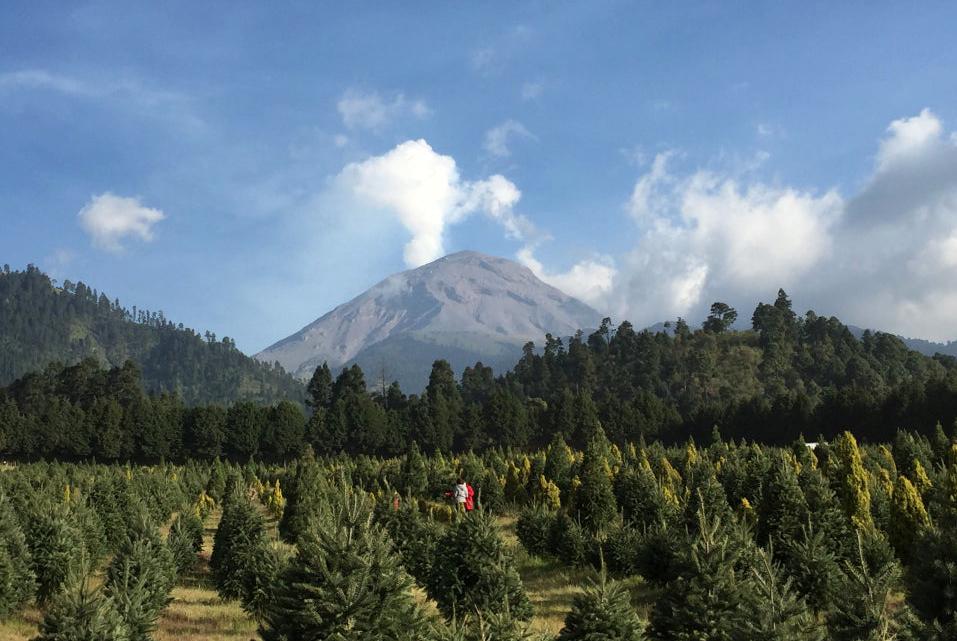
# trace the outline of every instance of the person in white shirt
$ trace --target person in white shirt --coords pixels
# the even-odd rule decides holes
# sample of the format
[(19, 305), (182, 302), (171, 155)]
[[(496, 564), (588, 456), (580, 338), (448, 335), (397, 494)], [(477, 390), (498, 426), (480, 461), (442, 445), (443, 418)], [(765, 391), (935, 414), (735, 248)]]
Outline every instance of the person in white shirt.
[(462, 478), (458, 478), (457, 482), (454, 488), (453, 497), (456, 503), (456, 507), (461, 511), (465, 511), (465, 504), (468, 498), (468, 489), (467, 485)]

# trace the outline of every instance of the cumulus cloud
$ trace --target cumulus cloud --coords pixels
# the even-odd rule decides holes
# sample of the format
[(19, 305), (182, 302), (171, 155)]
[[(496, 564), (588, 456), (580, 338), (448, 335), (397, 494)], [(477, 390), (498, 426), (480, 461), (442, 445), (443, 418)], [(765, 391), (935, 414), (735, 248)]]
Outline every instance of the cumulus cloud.
[(617, 271), (611, 258), (606, 256), (600, 256), (595, 259), (588, 259), (580, 261), (564, 272), (554, 272), (547, 270), (541, 262), (534, 257), (534, 247), (527, 245), (517, 253), (517, 260), (527, 267), (540, 279), (566, 293), (587, 303), (602, 306), (612, 289)]
[(935, 339), (956, 339), (953, 327), (957, 314), (957, 139), (930, 110), (925, 109), (916, 116), (897, 120), (891, 123), (879, 145), (873, 173), (861, 191), (847, 202), (846, 223), (838, 232), (834, 241), (842, 250), (834, 270), (837, 276), (824, 297), (827, 302), (857, 318), (900, 333)]
[(831, 252), (830, 228), (839, 220), (843, 201), (835, 191), (817, 194), (759, 183), (741, 184), (737, 177), (701, 170), (683, 176), (672, 173), (668, 166), (675, 152), (658, 153), (648, 171), (637, 180), (627, 209), (643, 233), (637, 245), (627, 256), (610, 305), (640, 324), (691, 313), (708, 303), (706, 293), (713, 291), (729, 291), (741, 295), (758, 295), (772, 288), (795, 282)]
[(447, 228), (474, 213), (481, 212), (500, 223), (511, 237), (522, 239), (531, 230), (531, 223), (513, 210), (521, 197), (519, 189), (505, 177), (496, 175), (477, 181), (464, 180), (460, 175), (455, 160), (450, 156), (439, 154), (423, 139), (404, 142), (385, 154), (347, 165), (335, 179), (336, 189), (351, 195), (359, 206), (370, 206), (396, 218), (412, 236), (404, 249), (404, 260), (409, 267), (419, 266), (440, 257), (445, 253), (444, 238)]
[(940, 340), (957, 338), (952, 327), (957, 316), (957, 139), (932, 111), (926, 109), (915, 116), (893, 121), (876, 147), (873, 170), (856, 194), (846, 198), (833, 189), (819, 192), (763, 182), (746, 169), (675, 171), (675, 152), (660, 153), (636, 182), (626, 208), (639, 233), (639, 241), (617, 263), (618, 270), (604, 308), (641, 325), (679, 316), (701, 318), (714, 299), (749, 304), (771, 298), (780, 286), (822, 313), (835, 314), (849, 322), (903, 334)]
[(431, 116), (432, 111), (426, 102), (420, 99), (408, 99), (401, 93), (396, 94), (391, 100), (385, 99), (376, 91), (363, 91), (356, 89), (349, 89), (340, 98), (337, 103), (337, 109), (346, 127), (350, 129), (360, 129), (377, 130), (384, 127), (397, 118), (411, 116), (421, 120)]
[(483, 148), (491, 155), (500, 158), (508, 157), (512, 154), (509, 145), (510, 139), (519, 138), (534, 139), (534, 137), (523, 124), (515, 120), (509, 119), (487, 131), (484, 138)]
[(90, 237), (95, 247), (112, 252), (119, 252), (123, 250), (123, 242), (128, 238), (135, 238), (147, 242), (153, 239), (153, 226), (166, 217), (162, 211), (143, 206), (138, 198), (121, 197), (108, 192), (92, 197), (88, 204), (81, 209), (78, 215), (80, 225)]

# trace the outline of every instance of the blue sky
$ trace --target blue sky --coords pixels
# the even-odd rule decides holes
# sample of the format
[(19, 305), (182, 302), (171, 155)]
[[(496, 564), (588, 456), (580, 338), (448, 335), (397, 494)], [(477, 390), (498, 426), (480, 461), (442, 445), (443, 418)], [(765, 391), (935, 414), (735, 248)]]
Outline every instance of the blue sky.
[(163, 3), (153, 8), (122, 3), (21, 2), (0, 6), (0, 261), (19, 269), (33, 262), (60, 279), (82, 280), (131, 305), (163, 311), (174, 320), (233, 337), (245, 352), (259, 351), (391, 273), (452, 251), (470, 248), (521, 260), (545, 279), (619, 319), (648, 323), (681, 315), (698, 321), (713, 300), (726, 300), (747, 312), (785, 286), (800, 310), (810, 308), (851, 322), (929, 338), (957, 338), (957, 48), (952, 43), (957, 10), (951, 3), (925, 3), (918, 9), (887, 3), (300, 3)]

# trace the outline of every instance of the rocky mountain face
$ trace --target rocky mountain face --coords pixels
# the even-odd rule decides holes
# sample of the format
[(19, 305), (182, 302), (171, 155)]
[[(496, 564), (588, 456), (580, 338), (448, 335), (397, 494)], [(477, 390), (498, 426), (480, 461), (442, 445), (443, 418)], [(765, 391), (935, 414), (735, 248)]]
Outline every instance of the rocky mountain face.
[(546, 333), (563, 337), (598, 326), (602, 317), (597, 311), (538, 279), (528, 268), (509, 260), (466, 251), (449, 255), (424, 266), (390, 276), (362, 294), (256, 355), (259, 360), (277, 362), (300, 378), (306, 379), (325, 360), (336, 373), (342, 366), (358, 363), (364, 370), (369, 386), (397, 379), (405, 392), (422, 392), (434, 359), (448, 359), (457, 373), (480, 360), (498, 373), (513, 366), (527, 340), (541, 344)]

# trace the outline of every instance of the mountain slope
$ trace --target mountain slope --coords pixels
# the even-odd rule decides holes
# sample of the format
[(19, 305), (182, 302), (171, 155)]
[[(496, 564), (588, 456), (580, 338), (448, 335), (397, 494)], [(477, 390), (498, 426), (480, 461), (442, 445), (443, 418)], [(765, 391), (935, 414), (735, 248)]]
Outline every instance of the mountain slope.
[(50, 278), (32, 265), (25, 272), (0, 270), (0, 387), (29, 372), (40, 370), (53, 360), (71, 365), (91, 355), (106, 365), (120, 365), (129, 358), (140, 366), (146, 390), (154, 392), (176, 392), (188, 404), (211, 403), (229, 403), (240, 399), (271, 403), (283, 398), (302, 400), (304, 392), (302, 384), (273, 365), (258, 362), (239, 351), (229, 339), (216, 340), (211, 334), (204, 338), (193, 331), (167, 321), (162, 314), (140, 311), (135, 314), (83, 284), (65, 281), (63, 287), (55, 287)]
[(354, 299), (338, 307), (296, 333), (261, 352), (255, 357), (268, 362), (277, 361), (287, 370), (304, 379), (325, 360), (334, 369), (357, 361), (373, 380), (380, 377), (384, 368), (387, 380), (397, 379), (406, 391), (419, 391), (424, 387), (432, 361), (443, 357), (457, 370), (478, 360), (500, 371), (512, 366), (520, 354), (522, 345), (529, 340), (540, 342), (547, 332), (562, 337), (600, 324), (600, 314), (585, 304), (540, 281), (531, 271), (515, 262), (470, 251), (450, 255), (421, 267), (390, 276)]

